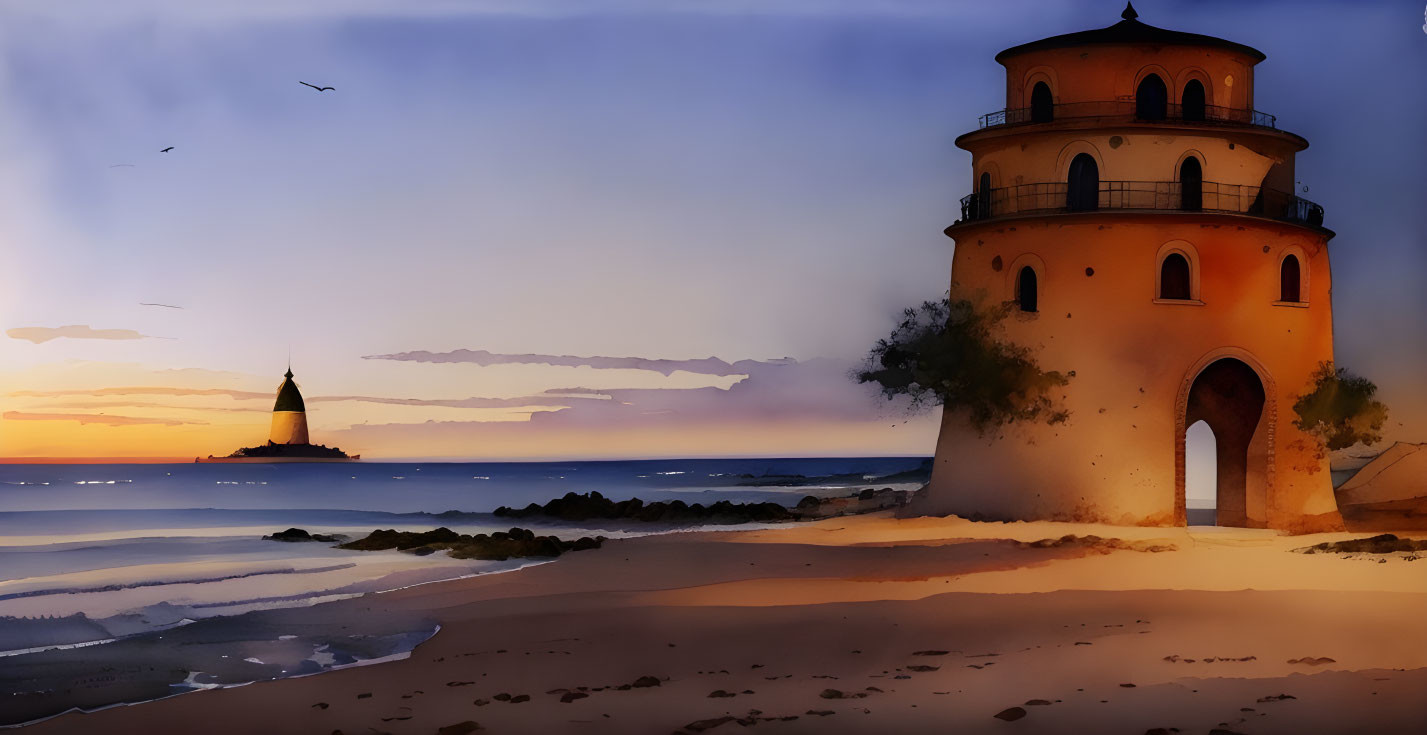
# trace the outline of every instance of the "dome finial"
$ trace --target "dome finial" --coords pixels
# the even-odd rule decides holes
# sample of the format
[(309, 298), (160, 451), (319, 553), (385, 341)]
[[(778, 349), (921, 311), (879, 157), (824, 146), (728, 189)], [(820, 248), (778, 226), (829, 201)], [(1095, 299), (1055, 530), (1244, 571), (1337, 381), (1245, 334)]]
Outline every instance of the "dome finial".
[(1132, 2), (1127, 2), (1127, 5), (1125, 9), (1121, 14), (1123, 19), (1128, 20), (1133, 20), (1137, 18), (1138, 14), (1133, 7)]

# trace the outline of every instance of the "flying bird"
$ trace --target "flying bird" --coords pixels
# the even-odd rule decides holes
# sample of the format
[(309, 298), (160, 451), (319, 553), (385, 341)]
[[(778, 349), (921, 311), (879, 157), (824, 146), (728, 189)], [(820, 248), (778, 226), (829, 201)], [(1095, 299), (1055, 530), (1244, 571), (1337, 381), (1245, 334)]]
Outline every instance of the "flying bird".
[(146, 306), (161, 307), (166, 308), (177, 309), (181, 309), (184, 307), (179, 306), (157, 303), (152, 303), (140, 302), (139, 305)]
[(165, 148), (160, 151), (161, 153), (165, 153), (169, 152), (174, 149), (174, 146), (170, 146)]
[(309, 87), (320, 92), (329, 91), (335, 91), (335, 88), (330, 86), (319, 86), (315, 85), (299, 80), (299, 83)]

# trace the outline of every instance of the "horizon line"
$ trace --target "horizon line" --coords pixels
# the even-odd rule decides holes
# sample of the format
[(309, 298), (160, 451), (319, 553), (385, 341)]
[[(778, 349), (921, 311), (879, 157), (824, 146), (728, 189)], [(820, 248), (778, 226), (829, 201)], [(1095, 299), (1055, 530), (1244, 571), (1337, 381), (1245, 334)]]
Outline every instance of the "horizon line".
[[(397, 457), (361, 460), (340, 464), (406, 464), (419, 463), (442, 464), (579, 462), (665, 461), (729, 460), (748, 459), (781, 460), (820, 459), (932, 459), (932, 454), (816, 454), (810, 455), (748, 454), (744, 455), (691, 456), (573, 457), (486, 459), (454, 457)], [(47, 465), (134, 464), (201, 464), (191, 457), (0, 457), (0, 465)], [(250, 462), (245, 464), (304, 464), (291, 462), (277, 463)]]

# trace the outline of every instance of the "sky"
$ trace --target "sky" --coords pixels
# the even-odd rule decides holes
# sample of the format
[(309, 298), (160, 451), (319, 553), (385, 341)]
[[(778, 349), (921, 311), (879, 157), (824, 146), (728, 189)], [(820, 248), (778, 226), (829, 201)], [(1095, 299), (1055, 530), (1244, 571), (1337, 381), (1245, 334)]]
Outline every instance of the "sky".
[[(941, 233), (970, 187), (970, 156), (951, 142), (1003, 103), (1004, 75), (993, 54), (1028, 40), (1117, 22), (1118, 2), (579, 0), (478, 1), (278, 0), (0, 0), (0, 457), (118, 457), (219, 455), (266, 439), (272, 396), (290, 359), (307, 401), (314, 440), (375, 458), (533, 459), (690, 456), (930, 455), (935, 445), (937, 413), (908, 414), (848, 376), (904, 308), (945, 293), (954, 244)], [(1377, 381), (1393, 413), (1389, 439), (1427, 441), (1427, 219), (1427, 98), (1419, 81), (1427, 56), (1420, 2), (1145, 2), (1137, 4), (1143, 22), (1246, 42), (1269, 55), (1256, 71), (1256, 106), (1311, 142), (1296, 169), (1338, 235), (1332, 243), (1337, 362)]]

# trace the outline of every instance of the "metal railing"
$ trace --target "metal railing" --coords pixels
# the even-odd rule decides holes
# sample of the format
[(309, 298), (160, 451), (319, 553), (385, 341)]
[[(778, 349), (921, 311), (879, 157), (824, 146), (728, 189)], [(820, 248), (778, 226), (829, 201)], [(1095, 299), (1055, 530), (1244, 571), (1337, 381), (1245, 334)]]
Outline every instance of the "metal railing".
[(1056, 120), (1098, 120), (1102, 122), (1162, 122), (1248, 125), (1276, 129), (1276, 117), (1256, 110), (1213, 106), (1187, 106), (1180, 104), (1167, 104), (1164, 115), (1140, 116), (1135, 99), (1070, 103), (1053, 105), (1047, 116), (1045, 109), (1038, 110), (1030, 107), (1004, 109), (979, 117), (979, 128), (984, 128), (1018, 124), (1050, 122)]
[(1095, 191), (1072, 190), (1066, 182), (1033, 183), (993, 189), (968, 195), (961, 199), (961, 222), (1031, 214), (1109, 210), (1191, 211), (1240, 214), (1321, 227), (1324, 219), (1324, 210), (1320, 205), (1279, 190), (1262, 187), (1202, 182), (1197, 192), (1185, 189), (1181, 182), (1123, 181), (1099, 181)]

